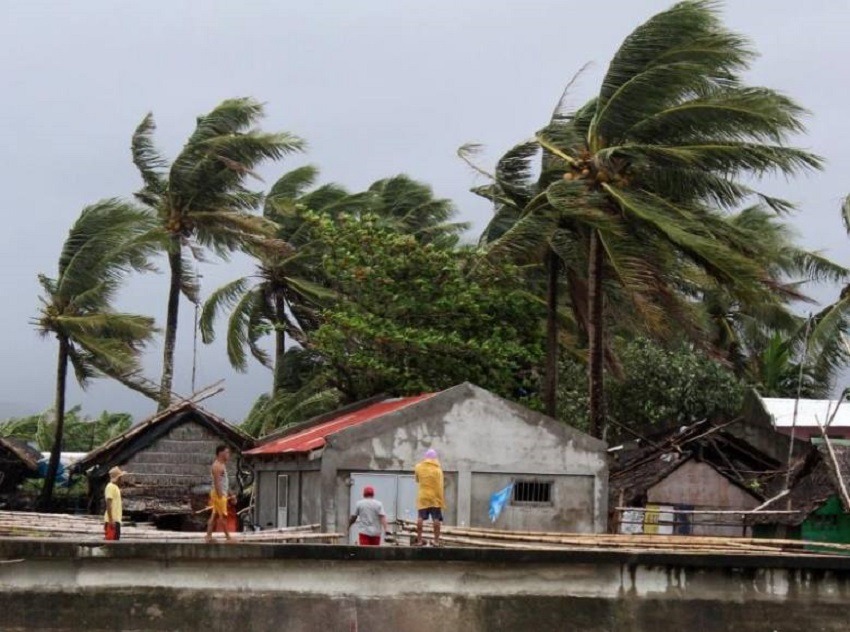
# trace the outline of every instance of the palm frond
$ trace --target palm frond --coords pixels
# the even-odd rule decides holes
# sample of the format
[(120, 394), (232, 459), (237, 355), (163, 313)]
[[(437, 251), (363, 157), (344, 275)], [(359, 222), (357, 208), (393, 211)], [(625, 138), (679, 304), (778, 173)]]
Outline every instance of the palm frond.
[(245, 349), (249, 336), (249, 324), (252, 316), (252, 312), (256, 307), (258, 300), (261, 300), (261, 292), (255, 287), (244, 292), (232, 309), (227, 331), (227, 352), (231, 365), (239, 372), (247, 372), (247, 361)]
[(153, 137), (156, 128), (152, 112), (148, 113), (143, 119), (133, 134), (131, 142), (131, 150), (133, 162), (141, 174), (144, 184), (144, 188), (135, 195), (143, 203), (153, 206), (159, 201), (159, 197), (165, 192), (167, 171), (169, 166), (168, 161), (159, 154), (154, 144)]
[(199, 327), (203, 342), (209, 344), (215, 340), (215, 322), (219, 314), (230, 310), (240, 299), (247, 290), (251, 281), (244, 277), (235, 280), (215, 290), (204, 303), (199, 320)]

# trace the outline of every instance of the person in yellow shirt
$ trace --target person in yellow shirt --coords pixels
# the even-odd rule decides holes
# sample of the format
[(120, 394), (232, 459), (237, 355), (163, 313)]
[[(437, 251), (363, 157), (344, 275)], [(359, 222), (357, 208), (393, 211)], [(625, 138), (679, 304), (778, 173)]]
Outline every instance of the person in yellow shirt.
[(121, 492), (119, 484), (122, 478), (126, 473), (116, 466), (109, 470), (109, 475), (110, 481), (106, 486), (104, 494), (105, 495), (106, 509), (104, 516), (104, 531), (106, 540), (119, 540), (121, 533), (121, 525), (123, 518), (123, 509)]
[(424, 521), (431, 517), (433, 522), (434, 538), (434, 545), (439, 547), (441, 525), (443, 518), (442, 511), (445, 507), (444, 490), (444, 477), (437, 453), (433, 448), (426, 451), (424, 459), (415, 466), (415, 479), (418, 485), (417, 504), (418, 515), (417, 522), (417, 538), (415, 544), (420, 545), (424, 544), (422, 534)]

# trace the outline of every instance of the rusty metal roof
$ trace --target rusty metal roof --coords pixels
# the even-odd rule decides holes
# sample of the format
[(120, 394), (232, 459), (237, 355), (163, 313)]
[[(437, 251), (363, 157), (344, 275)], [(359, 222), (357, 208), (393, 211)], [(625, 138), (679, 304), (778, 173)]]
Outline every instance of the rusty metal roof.
[(253, 456), (306, 453), (325, 446), (327, 437), (346, 429), (366, 423), (402, 409), (431, 397), (434, 393), (428, 393), (417, 396), (384, 400), (356, 410), (333, 417), (319, 424), (271, 441), (244, 453)]

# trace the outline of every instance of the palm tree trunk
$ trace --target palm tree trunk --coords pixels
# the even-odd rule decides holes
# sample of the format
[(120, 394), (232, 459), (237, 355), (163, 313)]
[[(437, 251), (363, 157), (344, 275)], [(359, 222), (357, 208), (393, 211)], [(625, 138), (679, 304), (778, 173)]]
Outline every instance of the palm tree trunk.
[(280, 295), (275, 294), (274, 300), (275, 306), (275, 363), (274, 367), (273, 396), (277, 395), (282, 392), (284, 387), (285, 373), (285, 365), (286, 337), (283, 325), (285, 321), (285, 302)]
[(557, 417), (558, 362), (559, 351), (558, 336), (558, 275), (560, 262), (556, 253), (550, 249), (546, 259), (547, 279), (547, 312), (546, 351), (544, 381), (544, 402), (546, 414), (552, 417)]
[(162, 410), (170, 405), (174, 370), (174, 359), (178, 319), (182, 272), (181, 244), (179, 236), (172, 236), (168, 257), (171, 277), (168, 299), (166, 325), (164, 340), (163, 363), (158, 409)]
[(66, 336), (58, 335), (59, 347), (54, 409), (55, 413), (55, 420), (54, 439), (51, 449), (48, 467), (38, 506), (43, 510), (49, 510), (52, 504), (53, 493), (59, 465), (62, 448), (64, 429), (66, 383), (69, 353), (69, 342)]
[(590, 434), (600, 439), (604, 430), (606, 418), (604, 396), (604, 298), (602, 290), (603, 272), (603, 251), (599, 241), (597, 231), (592, 231), (590, 238), (588, 277), (588, 371), (589, 414)]

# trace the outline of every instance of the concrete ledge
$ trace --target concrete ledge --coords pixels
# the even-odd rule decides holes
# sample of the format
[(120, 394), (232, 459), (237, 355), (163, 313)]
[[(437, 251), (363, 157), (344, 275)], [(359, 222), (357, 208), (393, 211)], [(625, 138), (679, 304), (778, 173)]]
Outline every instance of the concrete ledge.
[(742, 568), (850, 571), (850, 556), (805, 554), (799, 555), (773, 553), (755, 554), (725, 554), (686, 552), (632, 551), (595, 549), (551, 550), (411, 547), (368, 547), (300, 544), (218, 543), (214, 544), (177, 542), (135, 542), (71, 541), (64, 539), (33, 538), (0, 538), (0, 559), (81, 559), (104, 558), (131, 560), (305, 560), (328, 561), (431, 562), (470, 562), (494, 564), (612, 564), (632, 566), (673, 566), (683, 568)]
[(376, 548), (318, 545), (221, 544), (142, 542), (109, 543), (35, 539), (0, 539), (0, 629), (96, 632), (103, 630), (235, 630), (305, 632), (401, 630), (405, 632), (561, 632), (568, 629), (586, 632), (651, 632), (680, 629), (708, 632), (836, 632), (847, 630), (846, 604), (850, 601), (850, 559), (844, 557), (697, 554), (608, 551), (543, 551), (486, 549)]

